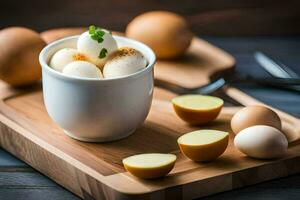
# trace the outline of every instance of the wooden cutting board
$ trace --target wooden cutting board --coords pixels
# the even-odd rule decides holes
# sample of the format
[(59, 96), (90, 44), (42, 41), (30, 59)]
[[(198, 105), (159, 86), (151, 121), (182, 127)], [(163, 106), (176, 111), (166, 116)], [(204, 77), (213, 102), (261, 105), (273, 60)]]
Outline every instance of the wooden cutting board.
[[(74, 140), (65, 135), (61, 129), (50, 119), (43, 104), (42, 94), (40, 86), (21, 90), (15, 90), (0, 82), (0, 145), (5, 149), (80, 197), (87, 199), (190, 199), (204, 196), (260, 182), (295, 173), (300, 172), (300, 145), (296, 144), (300, 136), (300, 120), (278, 111), (283, 121), (284, 132), (288, 135), (291, 144), (286, 157), (278, 160), (257, 160), (249, 158), (237, 151), (232, 144), (233, 134), (230, 134), (230, 144), (225, 153), (218, 160), (208, 163), (195, 163), (182, 156), (176, 142), (177, 138), (187, 132), (202, 128), (209, 128), (230, 131), (229, 122), (233, 114), (240, 108), (236, 107), (224, 108), (219, 118), (208, 126), (202, 127), (189, 126), (179, 119), (174, 113), (169, 100), (176, 95), (161, 89), (155, 88), (153, 104), (149, 115), (146, 121), (132, 136), (119, 141), (108, 143), (85, 143)], [(158, 61), (155, 71), (156, 79), (162, 79), (188, 87), (192, 87), (206, 84), (211, 76), (233, 70), (234, 60), (231, 56), (201, 39), (195, 38), (187, 55), (175, 61)], [(175, 153), (178, 157), (175, 167), (167, 177), (155, 180), (140, 180), (125, 172), (121, 162), (123, 158), (134, 154), (146, 152), (156, 152)], [(259, 104), (261, 103), (233, 88), (227, 88), (227, 94), (245, 104)]]
[[(66, 188), (81, 197), (87, 199), (191, 199), (256, 183), (300, 172), (300, 145), (295, 144), (290, 146), (286, 158), (275, 160), (258, 160), (249, 158), (236, 150), (232, 144), (233, 134), (230, 134), (230, 143), (225, 153), (215, 161), (207, 163), (196, 163), (182, 156), (176, 142), (177, 138), (187, 132), (202, 128), (210, 128), (220, 130), (230, 131), (229, 122), (233, 114), (240, 108), (236, 107), (225, 107), (217, 120), (209, 125), (200, 127), (187, 125), (176, 116), (168, 99), (172, 98), (174, 94), (159, 89), (155, 89), (155, 96), (150, 113), (146, 121), (132, 136), (119, 141), (100, 144), (79, 142), (68, 137), (63, 132), (49, 117), (43, 104), (42, 92), (39, 87), (21, 91), (13, 90), (1, 82), (0, 87), (0, 143), (2, 147)], [(144, 180), (138, 179), (125, 172), (121, 162), (124, 157), (144, 152), (154, 152), (175, 153), (178, 157), (175, 167), (167, 177), (155, 180)], [(285, 131), (293, 141), (300, 137), (300, 120), (285, 114), (280, 113)], [(227, 93), (251, 104), (256, 103), (256, 100), (230, 87)]]

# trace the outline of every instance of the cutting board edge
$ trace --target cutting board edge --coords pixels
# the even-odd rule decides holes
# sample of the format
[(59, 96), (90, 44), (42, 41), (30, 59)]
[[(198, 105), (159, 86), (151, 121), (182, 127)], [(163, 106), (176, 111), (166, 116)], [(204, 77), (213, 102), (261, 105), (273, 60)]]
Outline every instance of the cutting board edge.
[[(56, 182), (61, 185), (62, 185), (69, 190), (73, 192), (77, 195), (82, 197), (82, 194), (78, 191), (71, 187), (61, 182), (54, 176), (48, 173), (47, 172), (47, 171), (42, 169), (32, 161), (25, 155), (22, 154), (25, 152), (20, 151), (20, 148), (29, 146), (30, 148), (26, 150), (35, 153), (41, 151), (43, 155), (44, 156), (48, 158), (53, 156), (61, 161), (67, 163), (65, 164), (71, 165), (68, 162), (60, 158), (55, 156), (52, 152), (47, 151), (47, 148), (44, 147), (30, 139), (23, 134), (20, 134), (18, 130), (23, 129), (21, 126), (11, 120), (11, 119), (7, 118), (2, 114), (0, 114), (0, 146), (7, 151), (31, 166), (40, 172), (49, 177)], [(56, 162), (56, 160), (49, 159), (52, 160), (50, 161)], [(14, 140), (14, 142), (11, 142), (12, 137)]]
[[(109, 194), (114, 196), (117, 195), (117, 196), (126, 194), (127, 195), (125, 191), (118, 191), (118, 186), (114, 187), (108, 184), (105, 177), (99, 173), (95, 171), (92, 174), (85, 169), (89, 167), (82, 169), (75, 165), (74, 162), (69, 159), (61, 158), (65, 155), (58, 154), (54, 151), (61, 151), (50, 144), (44, 145), (38, 142), (39, 138), (23, 127), (1, 113), (0, 114), (0, 146), (4, 149), (34, 168), (60, 185), (64, 187), (83, 199), (93, 187), (97, 186), (97, 192), (102, 195)], [(49, 164), (52, 164), (55, 163), (55, 170), (49, 168)], [(39, 156), (38, 162), (33, 161)], [(66, 174), (69, 179), (65, 180)], [(110, 196), (105, 196), (105, 198), (110, 198)], [(26, 151), (22, 151), (22, 149), (26, 149)], [(61, 176), (62, 171), (64, 176)], [(44, 166), (48, 165), (48, 168)], [(133, 183), (137, 183), (135, 180)], [(42, 160), (46, 163), (40, 161)], [(58, 171), (61, 173), (56, 173)]]
[[(99, 180), (95, 182), (95, 178), (87, 174), (68, 162), (49, 151), (39, 144), (38, 144), (31, 140), (23, 134), (19, 133), (19, 128), (24, 128), (19, 125), (14, 123), (11, 119), (5, 117), (4, 115), (0, 114), (0, 143), (3, 148), (30, 165), (56, 182), (80, 197), (83, 198), (87, 195), (97, 194), (104, 198), (125, 199), (132, 197), (139, 197), (139, 199), (149, 198), (162, 199), (169, 199), (165, 197), (176, 195), (184, 199), (198, 198), (246, 186), (294, 174), (300, 172), (300, 168), (288, 166), (300, 162), (300, 155), (290, 158), (279, 160), (275, 162), (266, 164), (252, 168), (246, 168), (238, 171), (209, 178), (190, 182), (186, 184), (182, 184), (168, 187), (157, 190), (147, 191), (136, 193), (122, 191), (117, 188), (121, 185), (109, 186)], [(43, 148), (42, 153), (44, 157), (47, 157), (48, 162), (57, 163), (57, 158), (61, 164), (61, 170), (71, 167), (70, 176), (77, 180), (67, 184), (60, 180), (59, 179), (59, 175), (55, 176), (46, 171), (38, 166), (32, 161), (25, 157), (21, 153), (17, 151), (18, 147), (17, 145), (9, 146), (6, 142), (8, 138), (7, 137), (15, 138), (14, 142), (20, 140), (16, 138), (23, 137), (23, 143), (31, 143), (32, 152), (37, 153), (36, 148)], [(207, 190), (209, 184), (215, 185), (216, 181), (227, 186), (215, 191)], [(268, 172), (267, 174), (263, 173), (264, 177), (254, 181), (247, 182), (250, 175), (253, 179), (253, 173), (262, 174), (262, 172)], [(197, 190), (203, 186), (206, 190)], [(124, 176), (122, 173), (114, 175), (120, 176)], [(231, 184), (229, 185), (224, 184), (224, 181)], [(16, 126), (13, 129), (10, 125)], [(22, 143), (17, 142), (17, 144), (22, 145)], [(237, 177), (237, 182), (233, 179)], [(257, 171), (263, 171), (260, 173)], [(110, 176), (106, 177), (109, 179)], [(217, 179), (213, 181), (212, 179)]]
[[(99, 179), (95, 178), (95, 174), (91, 174), (77, 167), (74, 162), (69, 162), (64, 159), (53, 152), (54, 147), (50, 144), (44, 145), (31, 138), (29, 134), (30, 134), (40, 140), (38, 137), (30, 133), (31, 132), (1, 112), (0, 117), (0, 129), (1, 127), (0, 136), (1, 140), (0, 143), (2, 147), (41, 172), (77, 195), (81, 197), (91, 189), (86, 182), (89, 181), (96, 185), (97, 191), (101, 189), (103, 194), (109, 193), (114, 196), (120, 196), (124, 197), (129, 195), (140, 195), (144, 197), (144, 195), (156, 196), (161, 193), (165, 196), (164, 192), (172, 193), (178, 191), (178, 187), (182, 187), (179, 191), (183, 191), (182, 195), (186, 195), (195, 194), (192, 192), (183, 192), (186, 191), (191, 191), (189, 185), (202, 185), (206, 182), (210, 183), (211, 179), (221, 180), (225, 177), (231, 177), (231, 184), (219, 191), (210, 192), (207, 189), (206, 193), (200, 192), (196, 194), (193, 198), (206, 196), (212, 194), (256, 183), (265, 181), (299, 172), (300, 172), (300, 169), (295, 171), (285, 171), (282, 173), (278, 174), (279, 169), (267, 170), (275, 173), (261, 180), (249, 183), (242, 181), (242, 184), (236, 186), (232, 185), (232, 177), (238, 174), (245, 173), (241, 176), (247, 176), (247, 169), (244, 169), (221, 175), (204, 179), (189, 182), (178, 185), (171, 185), (157, 189), (143, 188), (141, 183), (140, 185), (139, 192), (129, 191), (122, 190), (120, 183), (116, 184), (109, 184), (111, 176), (104, 176)], [(47, 156), (47, 161), (51, 163), (57, 163), (61, 164), (55, 167), (62, 170), (69, 168), (70, 177), (77, 180), (83, 179), (85, 180), (69, 183), (65, 183), (64, 180), (59, 180), (60, 176), (55, 174), (51, 174), (51, 169), (49, 174), (49, 171), (38, 165), (40, 162), (36, 163), (32, 160), (30, 158), (40, 157), (38, 153), (43, 153), (43, 158)], [(123, 173), (112, 175), (126, 178), (124, 180), (129, 181), (133, 184), (138, 184), (138, 181)], [(257, 166), (249, 170), (259, 170), (268, 166), (272, 167), (274, 163), (270, 163), (259, 166)], [(277, 161), (277, 163), (282, 163), (282, 165), (292, 159), (300, 159), (300, 155), (298, 155), (294, 158), (289, 158)], [(23, 151), (16, 151), (21, 148), (26, 149), (26, 152), (32, 152), (30, 157), (22, 155)], [(35, 151), (36, 148), (42, 148), (42, 151)], [(23, 147), (27, 145), (27, 149)], [(80, 183), (86, 183), (83, 185)], [(32, 144), (27, 144), (29, 142)], [(49, 146), (51, 147), (49, 151)], [(15, 139), (8, 139), (13, 138)]]

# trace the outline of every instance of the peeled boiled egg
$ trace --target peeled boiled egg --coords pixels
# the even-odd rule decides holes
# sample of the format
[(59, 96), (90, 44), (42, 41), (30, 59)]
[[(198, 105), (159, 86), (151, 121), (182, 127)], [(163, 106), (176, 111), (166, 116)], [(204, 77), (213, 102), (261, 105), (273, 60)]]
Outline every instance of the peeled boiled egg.
[(91, 34), (91, 30), (87, 31), (80, 35), (77, 42), (77, 50), (82, 53), (88, 56), (91, 61), (92, 62), (96, 65), (100, 67), (103, 67), (104, 63), (105, 63), (107, 58), (110, 54), (118, 49), (117, 43), (110, 33), (110, 32), (104, 29), (97, 28), (92, 29), (94, 30), (95, 29), (96, 33)]
[(244, 129), (235, 136), (234, 140), (234, 144), (237, 149), (243, 153), (249, 156), (254, 158), (265, 159), (269, 159), (282, 157), (286, 153), (288, 146), (288, 142), (285, 136), (282, 132), (275, 128), (270, 126), (262, 125), (258, 125), (256, 126), (252, 126)]
[(154, 51), (157, 57), (163, 59), (173, 58), (184, 54), (190, 45), (193, 35), (189, 28), (185, 19), (181, 16), (177, 14), (171, 12), (163, 11), (152, 11), (140, 15), (133, 19), (128, 25), (126, 29), (126, 35), (127, 37), (135, 39), (144, 43), (151, 47)]
[(13, 86), (22, 86), (32, 84), (40, 80), (41, 78), (41, 69), (38, 58), (40, 51), (47, 45), (40, 37), (38, 33), (34, 31), (27, 28), (21, 27), (11, 27), (0, 30), (0, 78), (4, 81)]
[(52, 57), (49, 65), (54, 69), (60, 72), (62, 72), (63, 68), (68, 64), (74, 61), (82, 60), (83, 61), (87, 61), (88, 59), (84, 54), (80, 53), (75, 49), (71, 48), (63, 48), (55, 53)]
[(142, 53), (135, 49), (127, 47), (123, 47), (118, 50), (110, 55), (103, 69), (103, 74), (105, 78), (111, 78), (120, 77), (135, 73), (136, 72), (145, 68), (147, 64), (147, 60), (145, 58)]
[(254, 106), (248, 106), (244, 108), (239, 111), (232, 117), (231, 122), (231, 127), (234, 133), (238, 133), (242, 130), (248, 127), (258, 125), (265, 125), (273, 127), (279, 129), (277, 130), (281, 130), (281, 122), (280, 118), (277, 113), (276, 113), (272, 110), (271, 109), (264, 106), (256, 105)]
[(75, 61), (66, 65), (63, 70), (62, 73), (69, 76), (87, 78), (103, 78), (103, 76), (100, 69), (95, 65), (91, 63), (84, 61)]

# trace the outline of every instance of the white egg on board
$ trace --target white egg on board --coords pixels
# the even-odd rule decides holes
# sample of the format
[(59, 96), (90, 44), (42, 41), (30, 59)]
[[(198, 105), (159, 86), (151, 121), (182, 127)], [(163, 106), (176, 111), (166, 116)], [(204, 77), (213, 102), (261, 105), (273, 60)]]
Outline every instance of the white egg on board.
[(118, 49), (118, 47), (116, 41), (112, 36), (109, 31), (108, 31), (104, 29), (99, 29), (104, 32), (103, 33), (104, 35), (100, 37), (100, 36), (97, 38), (103, 38), (98, 41), (96, 36), (96, 38), (92, 38), (93, 36), (87, 31), (80, 35), (77, 42), (77, 47), (78, 51), (83, 53), (87, 55), (91, 60), (94, 64), (100, 67), (103, 67), (109, 54), (110, 54)]
[(120, 77), (132, 74), (137, 72), (143, 69), (147, 66), (147, 61), (145, 57), (144, 57), (142, 53), (135, 49), (127, 47), (123, 47), (118, 50), (110, 55), (103, 69), (103, 74), (105, 78), (113, 78)]
[(91, 63), (84, 61), (74, 61), (65, 66), (62, 73), (65, 75), (69, 76), (85, 78), (103, 78), (103, 76), (100, 69), (95, 65)]
[(64, 48), (59, 50), (52, 56), (52, 57), (49, 64), (50, 66), (51, 67), (57, 71), (62, 72), (64, 67), (68, 64), (74, 61), (82, 60), (86, 61), (88, 60), (86, 56), (84, 54), (80, 53), (75, 49), (71, 48)]
[(288, 143), (287, 139), (283, 133), (277, 129), (273, 127), (264, 125), (259, 125), (255, 126), (252, 126), (242, 130), (235, 136), (234, 140), (234, 144), (237, 149), (243, 153), (249, 156), (254, 158), (265, 159), (269, 159), (282, 157), (287, 151)]

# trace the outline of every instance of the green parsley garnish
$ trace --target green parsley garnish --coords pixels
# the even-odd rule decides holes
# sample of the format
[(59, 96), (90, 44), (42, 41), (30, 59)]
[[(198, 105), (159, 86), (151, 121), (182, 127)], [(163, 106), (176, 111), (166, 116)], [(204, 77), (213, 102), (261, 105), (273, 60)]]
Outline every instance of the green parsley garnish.
[(95, 28), (97, 28), (93, 25), (89, 26), (89, 34), (94, 34), (95, 32)]
[(99, 27), (97, 27), (93, 25), (92, 24), (89, 28), (89, 33), (92, 39), (97, 41), (98, 43), (102, 43), (104, 39), (103, 38), (103, 37), (105, 34), (104, 30)]
[(106, 57), (106, 56), (108, 52), (106, 48), (102, 48), (98, 57), (101, 59)]

